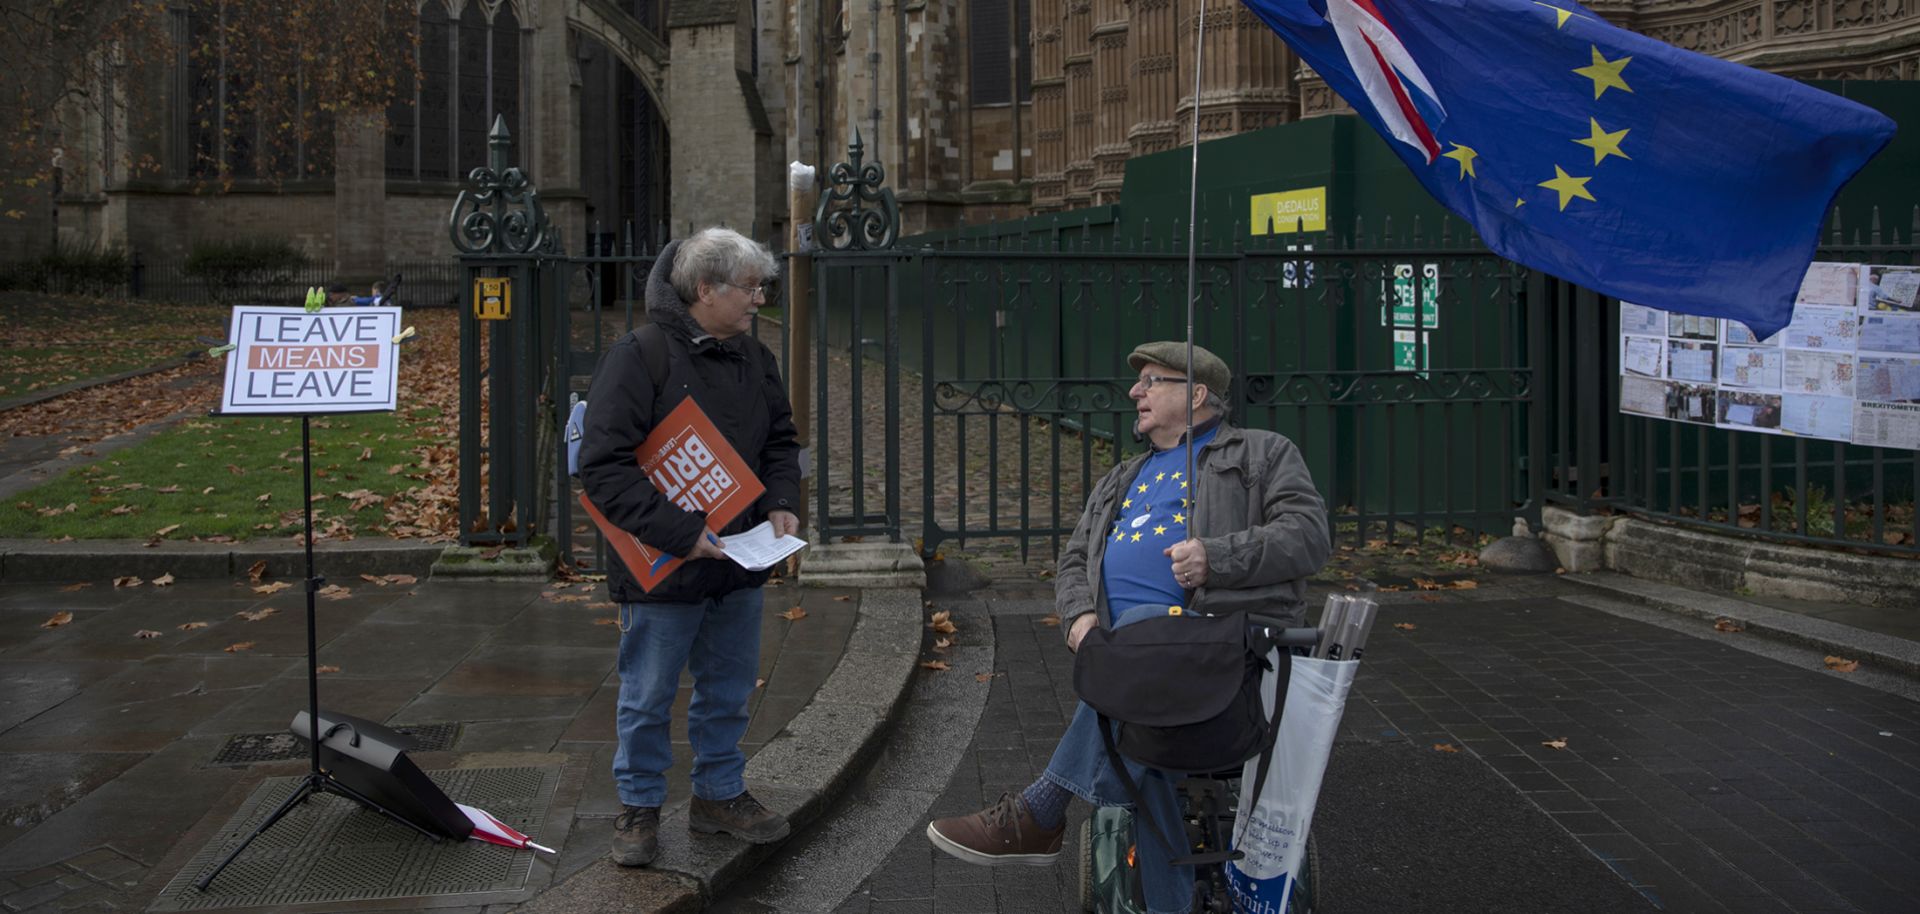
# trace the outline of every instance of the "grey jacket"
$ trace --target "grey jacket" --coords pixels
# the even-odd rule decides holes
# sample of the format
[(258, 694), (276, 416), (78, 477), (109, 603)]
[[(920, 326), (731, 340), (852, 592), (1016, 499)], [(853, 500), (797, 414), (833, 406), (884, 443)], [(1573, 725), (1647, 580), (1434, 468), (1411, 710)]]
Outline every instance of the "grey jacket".
[[(1190, 609), (1211, 614), (1251, 611), (1282, 617), (1295, 626), (1304, 622), (1305, 579), (1319, 570), (1330, 555), (1325, 509), (1298, 448), (1285, 437), (1271, 431), (1242, 429), (1223, 423), (1216, 435), (1195, 454), (1196, 493), (1195, 532), (1205, 550), (1208, 564), (1207, 583), (1187, 600)], [(1104, 605), (1102, 560), (1107, 540), (1102, 534), (1113, 523), (1122, 496), (1149, 455), (1143, 453), (1118, 465), (1097, 483), (1056, 570), (1056, 605), (1065, 635), (1077, 617)]]

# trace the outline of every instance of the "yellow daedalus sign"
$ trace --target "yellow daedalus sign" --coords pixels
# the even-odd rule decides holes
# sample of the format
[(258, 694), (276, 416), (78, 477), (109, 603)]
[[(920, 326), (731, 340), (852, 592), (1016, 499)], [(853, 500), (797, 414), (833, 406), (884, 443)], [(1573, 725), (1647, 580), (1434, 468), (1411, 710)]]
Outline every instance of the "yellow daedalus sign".
[(509, 318), (511, 305), (510, 282), (509, 277), (476, 277), (473, 297), (475, 318), (482, 320), (505, 320)]

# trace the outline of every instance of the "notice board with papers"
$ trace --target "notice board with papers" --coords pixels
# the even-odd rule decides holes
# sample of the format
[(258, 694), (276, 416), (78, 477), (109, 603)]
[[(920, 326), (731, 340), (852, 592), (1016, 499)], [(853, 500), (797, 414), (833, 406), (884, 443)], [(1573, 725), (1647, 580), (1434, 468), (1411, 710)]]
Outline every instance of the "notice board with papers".
[(1842, 441), (1867, 446), (1920, 449), (1920, 267), (1818, 262), (1811, 264), (1797, 296), (1791, 323), (1774, 336), (1759, 341), (1739, 322), (1671, 313), (1636, 303), (1620, 302), (1620, 409), (1622, 413), (1771, 434)]

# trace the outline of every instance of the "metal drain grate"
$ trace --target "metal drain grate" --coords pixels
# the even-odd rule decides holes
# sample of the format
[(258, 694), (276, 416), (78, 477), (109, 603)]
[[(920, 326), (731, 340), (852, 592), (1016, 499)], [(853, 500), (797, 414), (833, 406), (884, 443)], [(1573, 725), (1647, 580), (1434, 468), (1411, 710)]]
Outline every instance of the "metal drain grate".
[[(239, 734), (230, 738), (210, 761), (211, 765), (243, 765), (305, 758), (308, 753), (305, 741), (286, 731), (271, 733)], [(450, 750), (459, 735), (459, 723), (436, 723), (392, 728), (412, 739), (408, 751), (414, 752)]]
[[(433, 842), (343, 798), (324, 793), (301, 804), (252, 844), (203, 893), (192, 885), (262, 820), (299, 784), (300, 777), (284, 777), (265, 780), (210, 842), (168, 883), (148, 911), (163, 912), (350, 902), (374, 899), (523, 892), (534, 854), (470, 840)], [(547, 829), (544, 822), (562, 771), (556, 767), (463, 769), (426, 772), (451, 798), (486, 810), (544, 844), (559, 846), (564, 820)]]

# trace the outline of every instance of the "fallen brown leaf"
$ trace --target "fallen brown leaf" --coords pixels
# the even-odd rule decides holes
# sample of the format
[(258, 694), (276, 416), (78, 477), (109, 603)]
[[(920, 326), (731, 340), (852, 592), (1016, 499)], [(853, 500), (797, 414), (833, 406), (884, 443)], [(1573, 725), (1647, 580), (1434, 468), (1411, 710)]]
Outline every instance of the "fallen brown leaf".
[(1568, 743), (1568, 737), (1562, 737), (1557, 739), (1542, 741), (1541, 745), (1545, 747), (1557, 750), (1566, 750)]
[(1449, 743), (1437, 743), (1433, 745), (1433, 750), (1437, 752), (1450, 753), (1459, 753), (1459, 748)]
[(984, 672), (976, 674), (976, 681), (984, 683), (989, 681), (994, 678), (1004, 675), (1003, 671), (996, 671), (994, 672)]
[(74, 617), (72, 611), (60, 611), (51, 616), (39, 626), (45, 629), (50, 629), (68, 624), (72, 621)]
[(367, 461), (372, 459), (373, 455), (373, 450), (370, 446), (362, 449), (362, 451), (358, 459), (361, 461)]
[(60, 590), (64, 592), (73, 592), (93, 586), (91, 582), (79, 582), (73, 584), (61, 587)]
[(156, 536), (164, 537), (179, 529), (182, 525), (177, 523), (166, 526), (155, 531)]
[(136, 576), (122, 576), (114, 578), (113, 582), (114, 588), (127, 588), (138, 587), (143, 583), (141, 579)]
[(339, 673), (341, 668), (336, 665), (320, 665), (315, 667), (315, 672), (323, 674), (326, 673)]
[(1738, 622), (1729, 618), (1722, 617), (1717, 619), (1714, 624), (1714, 629), (1719, 632), (1736, 633), (1744, 631), (1744, 626)]
[(193, 631), (207, 627), (211, 624), (203, 621), (194, 621), (179, 625), (177, 628), (182, 631)]
[(1824, 658), (1825, 667), (1836, 672), (1849, 673), (1857, 671), (1859, 667), (1859, 661), (1836, 656), (1830, 655)]
[(255, 646), (255, 642), (249, 641), (237, 642), (226, 646), (223, 650), (230, 653), (241, 652), (250, 650)]
[(1048, 615), (1041, 618), (1041, 624), (1048, 627), (1059, 627), (1062, 623), (1059, 615)]
[(250, 566), (248, 570), (248, 576), (250, 581), (255, 584), (261, 583), (267, 569), (267, 561), (263, 559), (257, 561)]
[(614, 602), (610, 601), (601, 601), (599, 602), (591, 602), (587, 604), (585, 608), (592, 609), (613, 609), (618, 605)]
[(763, 678), (756, 678), (755, 687), (756, 689), (761, 688), (766, 684), (766, 680)]
[(161, 637), (161, 632), (150, 630), (139, 630), (134, 633), (135, 639), (155, 639)]
[(936, 651), (944, 651), (950, 648), (953, 643), (951, 639), (945, 638), (938, 638), (934, 643), (932, 648)]
[(340, 600), (348, 598), (351, 594), (350, 588), (335, 584), (331, 584), (322, 588), (317, 592), (319, 596), (332, 600)]
[(288, 582), (280, 581), (253, 587), (252, 590), (257, 593), (266, 594), (274, 594), (293, 586)]
[(277, 614), (277, 608), (271, 607), (267, 607), (256, 611), (241, 611), (234, 614), (238, 617), (250, 622), (258, 621), (273, 615)]
[(808, 614), (801, 606), (795, 605), (779, 615), (783, 618), (789, 621), (796, 621), (806, 618)]
[(1400, 630), (1409, 631), (1415, 630), (1418, 627), (1413, 623), (1395, 623), (1393, 627)]
[(945, 660), (927, 660), (919, 663), (919, 666), (926, 669), (937, 671), (945, 671), (951, 668)]
[(842, 595), (834, 597), (834, 600), (840, 602), (847, 602), (853, 599), (851, 595)]
[(395, 585), (410, 585), (415, 584), (419, 581), (416, 576), (408, 574), (390, 574), (382, 576), (385, 583)]
[(598, 617), (593, 620), (592, 624), (603, 626), (614, 626), (618, 624), (617, 618), (609, 617)]
[(950, 621), (950, 611), (942, 610), (932, 614), (927, 626), (937, 633), (946, 634), (954, 634), (958, 628)]
[(151, 582), (154, 586), (159, 587), (169, 586), (174, 583), (175, 579), (173, 575), (169, 572), (155, 579)]
[(138, 509), (133, 506), (126, 504), (122, 504), (109, 510), (108, 514), (120, 516), (128, 515), (136, 512)]
[(1452, 582), (1448, 585), (1451, 589), (1476, 589), (1478, 586), (1478, 581), (1471, 579), (1460, 579)]

